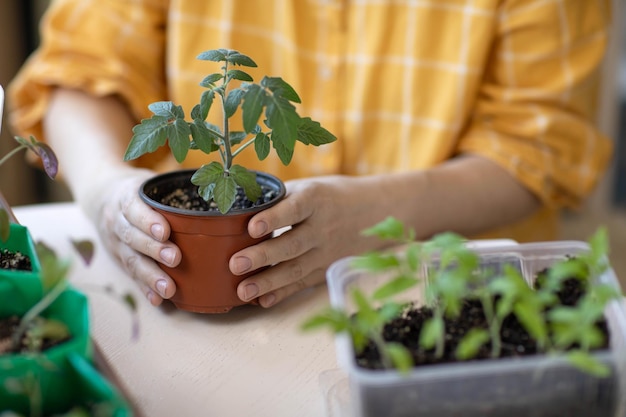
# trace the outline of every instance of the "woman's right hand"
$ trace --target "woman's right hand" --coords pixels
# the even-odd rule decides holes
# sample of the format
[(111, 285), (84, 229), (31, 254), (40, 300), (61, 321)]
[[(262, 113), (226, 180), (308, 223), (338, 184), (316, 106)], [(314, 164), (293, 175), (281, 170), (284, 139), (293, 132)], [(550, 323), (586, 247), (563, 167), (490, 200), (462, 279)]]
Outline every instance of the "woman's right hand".
[(96, 225), (102, 241), (109, 251), (137, 283), (152, 305), (160, 305), (164, 299), (172, 298), (176, 290), (175, 282), (156, 264), (159, 262), (171, 267), (178, 265), (182, 257), (179, 248), (169, 241), (170, 227), (166, 219), (142, 201), (138, 194), (139, 186), (154, 172), (140, 169), (131, 169), (123, 176), (109, 181), (88, 204), (91, 207), (84, 207)]

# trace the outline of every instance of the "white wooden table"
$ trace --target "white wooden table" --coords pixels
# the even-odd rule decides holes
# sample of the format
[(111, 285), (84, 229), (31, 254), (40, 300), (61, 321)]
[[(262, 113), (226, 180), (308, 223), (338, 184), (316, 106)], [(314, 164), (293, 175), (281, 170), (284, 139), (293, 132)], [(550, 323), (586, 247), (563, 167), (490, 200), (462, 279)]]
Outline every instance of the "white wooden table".
[[(129, 277), (113, 260), (98, 241), (95, 229), (74, 203), (59, 203), (18, 207), (13, 210), (20, 223), (28, 227), (34, 239), (44, 241), (62, 255), (74, 257), (71, 279), (75, 286), (87, 293), (90, 300), (93, 338), (139, 411), (145, 417), (197, 416), (316, 417), (336, 414), (328, 396), (344, 385), (341, 372), (337, 370), (333, 337), (325, 332), (302, 333), (299, 328), (304, 319), (328, 303), (326, 287), (322, 286), (305, 291), (270, 309), (244, 305), (224, 315), (200, 315), (177, 310), (169, 305), (156, 308), (149, 304)], [(104, 285), (111, 285), (120, 293), (129, 291), (137, 298), (140, 331), (138, 340), (131, 339), (131, 316), (127, 307), (101, 290)], [(96, 244), (96, 254), (91, 267), (84, 266), (71, 249), (70, 239), (92, 239)]]

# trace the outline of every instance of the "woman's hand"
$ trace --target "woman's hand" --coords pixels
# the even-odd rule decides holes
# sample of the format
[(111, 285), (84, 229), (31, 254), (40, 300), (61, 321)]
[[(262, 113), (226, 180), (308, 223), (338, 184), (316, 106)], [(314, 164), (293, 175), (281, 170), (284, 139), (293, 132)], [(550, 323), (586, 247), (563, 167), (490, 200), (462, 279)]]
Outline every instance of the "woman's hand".
[(265, 307), (271, 306), (300, 290), (324, 282), (326, 268), (334, 261), (344, 256), (358, 253), (373, 245), (372, 240), (359, 237), (360, 231), (371, 225), (372, 209), (363, 198), (358, 198), (361, 181), (349, 177), (333, 176), (287, 182), (287, 196), (275, 206), (256, 215), (249, 221), (248, 230), (252, 237), (261, 237), (287, 226), (292, 227), (279, 236), (242, 250), (232, 256), (229, 265), (232, 273), (239, 275), (266, 266), (273, 266), (241, 282), (238, 287), (238, 296), (246, 302), (258, 297), (260, 304)]
[(159, 306), (164, 299), (171, 298), (176, 290), (175, 282), (156, 264), (159, 262), (171, 267), (178, 265), (181, 259), (181, 253), (178, 247), (169, 241), (170, 228), (166, 219), (143, 202), (138, 195), (138, 190), (141, 183), (154, 173), (143, 170), (135, 170), (134, 174), (120, 179), (110, 181), (105, 189), (95, 200), (99, 206), (87, 208), (87, 212), (94, 213), (93, 219), (99, 232), (102, 241), (109, 251), (133, 278), (152, 305)]

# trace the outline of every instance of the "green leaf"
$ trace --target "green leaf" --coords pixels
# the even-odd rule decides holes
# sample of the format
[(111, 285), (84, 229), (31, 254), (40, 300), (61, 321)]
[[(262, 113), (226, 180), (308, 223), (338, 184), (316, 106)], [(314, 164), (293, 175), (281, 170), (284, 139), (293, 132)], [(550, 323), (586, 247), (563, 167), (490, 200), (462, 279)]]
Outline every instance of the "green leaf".
[(215, 186), (213, 190), (213, 199), (217, 205), (219, 211), (223, 214), (227, 213), (231, 208), (235, 201), (237, 193), (237, 185), (232, 176), (227, 176), (225, 177), (221, 177), (215, 182)]
[(227, 73), (227, 79), (234, 79), (242, 81), (252, 82), (254, 80), (253, 79), (250, 75), (243, 71), (239, 70), (229, 70)]
[(297, 103), (301, 103), (301, 99), (293, 88), (285, 81), (279, 77), (264, 77), (260, 83), (261, 86), (270, 90), (273, 94), (275, 96)]
[(219, 73), (208, 74), (200, 83), (200, 86), (207, 88), (211, 88), (215, 87), (215, 82), (219, 81), (219, 80), (223, 79), (223, 75)]
[(441, 318), (433, 317), (425, 322), (422, 328), (420, 335), (419, 343), (423, 348), (427, 349), (431, 349), (435, 347), (438, 341), (442, 336), (445, 330), (444, 322)]
[(374, 328), (380, 324), (378, 312), (370, 303), (366, 296), (358, 289), (352, 290), (352, 298), (358, 310), (355, 317), (364, 327), (370, 329)]
[(227, 96), (224, 103), (224, 110), (227, 118), (230, 118), (236, 111), (241, 102), (242, 99), (245, 93), (245, 90), (241, 88), (237, 88), (230, 91)]
[(190, 123), (190, 131), (193, 139), (193, 143), (191, 146), (191, 148), (195, 147), (208, 154), (215, 151), (219, 149), (218, 145), (215, 143), (216, 135), (208, 129), (206, 122), (200, 119), (195, 119), (191, 125)]
[[(215, 97), (215, 92), (212, 90), (207, 90), (202, 93), (200, 100), (200, 118), (205, 121), (207, 117)], [(193, 118), (196, 119), (196, 117)]]
[(289, 165), (293, 156), (295, 145), (296, 138), (287, 136), (288, 137), (283, 137), (282, 133), (275, 130), (271, 134), (270, 138), (272, 145), (276, 152), (279, 158), (284, 165)]
[(484, 329), (472, 328), (465, 335), (459, 343), (455, 352), (456, 357), (461, 360), (467, 360), (475, 357), (478, 353), (481, 347), (490, 341), (490, 335), (488, 331)]
[(200, 53), (197, 57), (198, 60), (204, 60), (218, 62), (222, 62), (226, 60), (226, 56), (230, 51), (226, 49), (216, 49), (214, 50), (210, 50)]
[(390, 342), (386, 344), (384, 348), (394, 367), (400, 372), (405, 374), (412, 369), (414, 365), (412, 357), (410, 351), (406, 347), (399, 343)]
[(259, 160), (263, 160), (269, 155), (270, 149), (270, 139), (268, 135), (262, 132), (261, 132), (256, 135), (255, 140), (254, 147), (255, 145), (255, 151)]
[(189, 125), (184, 119), (176, 119), (172, 124), (168, 126), (168, 140), (169, 146), (177, 162), (182, 163), (186, 157), (190, 146), (190, 140), (191, 130)]
[(297, 137), (297, 128), (300, 123), (300, 118), (296, 112), (295, 108), (290, 102), (283, 98), (275, 96), (268, 96), (265, 112), (267, 120), (267, 124), (271, 127), (272, 131), (271, 139), (275, 148), (284, 164), (285, 160), (280, 154), (289, 155), (288, 161), (291, 160)]
[(169, 125), (168, 118), (154, 115), (149, 119), (143, 119), (140, 124), (134, 126), (132, 130), (134, 134), (130, 142), (124, 155), (124, 162), (138, 158), (144, 154), (153, 152), (157, 149), (165, 144), (167, 140)]
[(35, 246), (36, 252), (41, 264), (41, 272), (43, 288), (46, 292), (53, 288), (60, 282), (66, 280), (70, 265), (69, 261), (58, 258), (54, 250), (42, 242), (37, 242)]
[(389, 216), (382, 221), (369, 228), (365, 229), (362, 233), (363, 236), (375, 236), (380, 239), (387, 240), (394, 240), (399, 241), (403, 240), (405, 235), (405, 231), (404, 224), (400, 221), (393, 217)]
[(567, 352), (566, 357), (570, 363), (571, 363), (576, 367), (585, 372), (597, 377), (602, 378), (610, 376), (612, 370), (608, 366), (594, 358), (592, 355), (586, 352), (578, 350)]
[(248, 86), (248, 88), (243, 95), (243, 102), (242, 106), (243, 118), (243, 126), (245, 131), (249, 133), (255, 128), (262, 113), (266, 98), (266, 94), (264, 90), (257, 85), (253, 84)]
[(547, 326), (541, 311), (529, 303), (523, 302), (516, 302), (513, 308), (514, 314), (529, 334), (536, 339), (540, 344), (547, 339)]
[(181, 106), (174, 105), (172, 101), (161, 101), (153, 103), (148, 106), (149, 110), (153, 112), (156, 115), (165, 117), (169, 119), (183, 118), (185, 117), (184, 112)]
[(404, 276), (401, 276), (387, 282), (378, 288), (372, 295), (373, 299), (378, 300), (382, 300), (398, 295), (411, 288), (418, 284), (419, 281), (416, 278)]
[(4, 208), (0, 208), (0, 239), (3, 243), (4, 242), (8, 241), (10, 234), (10, 223), (8, 213)]
[(257, 64), (249, 57), (236, 51), (229, 51), (225, 59), (230, 63), (235, 65), (239, 65), (249, 67), (257, 67)]
[(318, 146), (334, 142), (337, 138), (331, 133), (322, 127), (319, 122), (314, 121), (310, 118), (306, 117), (307, 118), (301, 118), (297, 129), (297, 140), (307, 145)]
[(233, 165), (230, 169), (231, 176), (235, 181), (244, 191), (247, 197), (250, 201), (255, 202), (261, 197), (262, 192), (262, 188), (257, 182), (256, 177), (256, 173), (252, 172), (240, 165)]
[(333, 308), (328, 308), (309, 318), (301, 326), (302, 331), (308, 331), (324, 327), (329, 328), (334, 333), (338, 333), (346, 331), (350, 328), (351, 323), (350, 319), (344, 311)]
[(401, 264), (395, 255), (377, 252), (370, 252), (355, 258), (354, 259), (351, 264), (353, 268), (365, 270), (372, 272), (379, 272), (388, 270), (392, 268), (396, 268)]
[(218, 161), (213, 161), (208, 164), (203, 165), (192, 175), (191, 180), (192, 184), (199, 186), (207, 186), (211, 184), (215, 184), (220, 178), (224, 176), (224, 168)]

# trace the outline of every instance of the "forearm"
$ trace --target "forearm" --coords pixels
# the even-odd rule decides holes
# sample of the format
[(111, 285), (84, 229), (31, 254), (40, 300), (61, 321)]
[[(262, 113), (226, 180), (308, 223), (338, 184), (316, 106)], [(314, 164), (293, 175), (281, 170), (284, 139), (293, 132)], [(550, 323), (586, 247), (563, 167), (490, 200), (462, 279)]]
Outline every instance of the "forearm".
[(123, 160), (123, 154), (135, 122), (122, 102), (114, 97), (96, 98), (75, 90), (57, 89), (52, 96), (49, 109), (44, 119), (44, 129), (47, 140), (58, 156), (62, 178), (68, 185), (74, 197), (90, 215), (93, 215), (96, 193), (113, 179), (124, 175), (132, 169)]
[(415, 229), (419, 239), (428, 238), (434, 234), (450, 230), (468, 236), (487, 231), (519, 220), (533, 213), (540, 205), (538, 199), (512, 176), (493, 162), (478, 156), (466, 155), (446, 162), (432, 169), (382, 176), (364, 177), (362, 181), (363, 190), (369, 189), (366, 199), (371, 200), (363, 204), (372, 208), (369, 218), (380, 220), (389, 215), (393, 215)]

